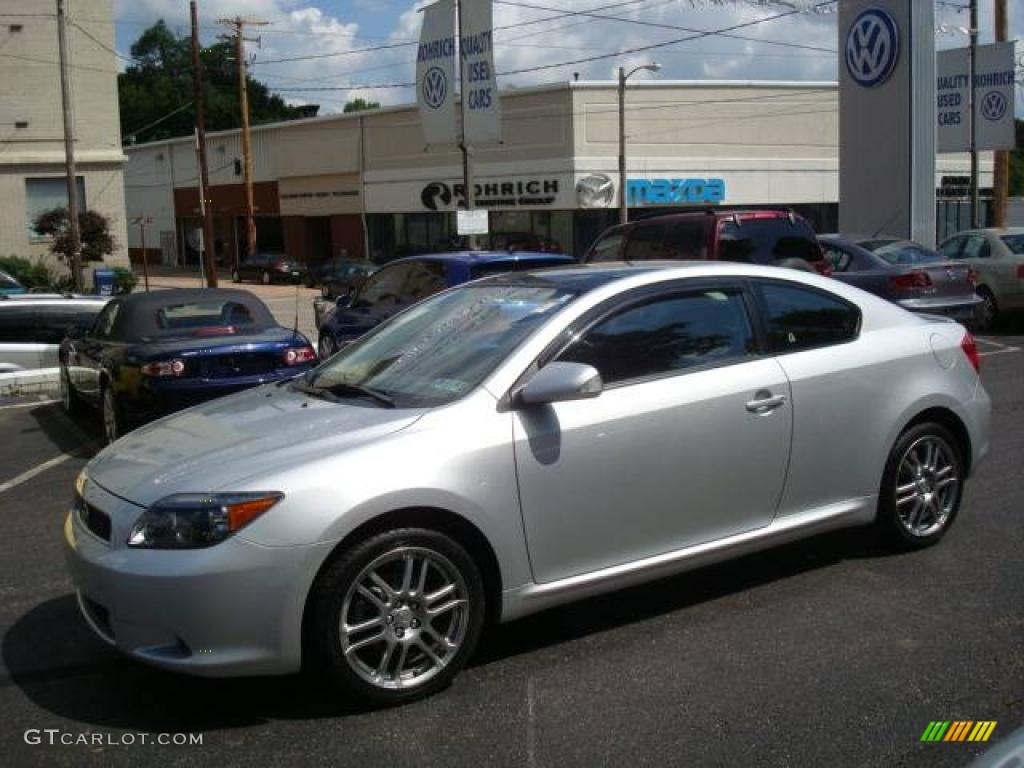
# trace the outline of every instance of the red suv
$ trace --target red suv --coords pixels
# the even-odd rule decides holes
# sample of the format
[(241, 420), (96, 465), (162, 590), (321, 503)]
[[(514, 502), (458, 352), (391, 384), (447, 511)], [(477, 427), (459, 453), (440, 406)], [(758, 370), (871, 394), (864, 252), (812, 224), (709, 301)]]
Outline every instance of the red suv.
[(715, 210), (661, 215), (613, 227), (602, 234), (583, 257), (583, 262), (697, 259), (734, 261), (787, 267), (831, 275), (832, 269), (810, 225), (804, 218), (789, 211), (769, 210), (745, 211), (720, 211)]

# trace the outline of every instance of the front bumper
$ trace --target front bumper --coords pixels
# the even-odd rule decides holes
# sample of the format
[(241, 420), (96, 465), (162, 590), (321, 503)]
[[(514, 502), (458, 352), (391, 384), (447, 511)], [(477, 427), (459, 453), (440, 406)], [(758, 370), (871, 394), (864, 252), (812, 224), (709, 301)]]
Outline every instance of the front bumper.
[(64, 528), (65, 555), (84, 618), (99, 637), (128, 656), (160, 667), (196, 675), (223, 676), (250, 674), (285, 674), (299, 670), (301, 662), (301, 624), (306, 595), (319, 566), (330, 550), (330, 544), (299, 547), (265, 547), (235, 536), (209, 549), (171, 551), (129, 549), (125, 544), (127, 530), (142, 509), (91, 485), (85, 499), (111, 517), (109, 543), (91, 531), (74, 510), (67, 515)]

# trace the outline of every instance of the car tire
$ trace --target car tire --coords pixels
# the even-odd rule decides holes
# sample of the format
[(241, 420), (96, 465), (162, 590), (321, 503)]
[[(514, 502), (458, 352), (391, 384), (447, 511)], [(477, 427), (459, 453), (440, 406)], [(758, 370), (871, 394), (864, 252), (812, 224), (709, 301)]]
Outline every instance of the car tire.
[(231, 279), (233, 283), (241, 283), (242, 281), (239, 271), (237, 269), (233, 269), (231, 275)]
[(101, 414), (105, 444), (109, 445), (114, 442), (124, 434), (124, 421), (122, 409), (115, 394), (109, 384), (104, 384), (101, 391)]
[(308, 665), (347, 697), (378, 706), (393, 706), (424, 698), (446, 687), (473, 654), (485, 617), (485, 592), (478, 566), (460, 544), (438, 531), (418, 528), (404, 528), (384, 532), (358, 542), (328, 564), (313, 585), (307, 606), (306, 645)]
[(73, 417), (79, 415), (81, 402), (71, 383), (69, 371), (66, 367), (60, 366), (60, 373), (59, 382), (62, 407), (66, 414)]
[(262, 284), (267, 285), (271, 284), (271, 277), (269, 271), (265, 271), (262, 273), (261, 280)]
[(999, 310), (997, 302), (991, 290), (982, 285), (977, 291), (977, 295), (982, 299), (982, 303), (978, 306), (977, 316), (973, 324), (975, 329), (982, 332), (989, 331), (997, 326), (999, 319)]
[(322, 333), (319, 338), (318, 343), (318, 354), (321, 361), (325, 360), (332, 356), (337, 350), (337, 346), (333, 336), (329, 333)]
[(887, 460), (879, 495), (877, 526), (889, 544), (900, 550), (916, 550), (938, 543), (955, 521), (963, 496), (965, 477), (963, 450), (955, 436), (943, 425), (931, 421), (913, 426), (902, 433), (893, 447)]

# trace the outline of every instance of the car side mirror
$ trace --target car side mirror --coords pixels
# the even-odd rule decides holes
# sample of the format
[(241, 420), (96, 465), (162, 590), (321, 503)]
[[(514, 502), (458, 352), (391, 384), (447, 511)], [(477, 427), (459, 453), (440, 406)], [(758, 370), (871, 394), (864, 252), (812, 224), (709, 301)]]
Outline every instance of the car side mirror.
[(592, 365), (570, 362), (552, 362), (537, 371), (519, 392), (517, 398), (518, 402), (524, 405), (540, 405), (558, 402), (592, 398), (597, 397), (603, 390), (603, 382), (599, 372)]

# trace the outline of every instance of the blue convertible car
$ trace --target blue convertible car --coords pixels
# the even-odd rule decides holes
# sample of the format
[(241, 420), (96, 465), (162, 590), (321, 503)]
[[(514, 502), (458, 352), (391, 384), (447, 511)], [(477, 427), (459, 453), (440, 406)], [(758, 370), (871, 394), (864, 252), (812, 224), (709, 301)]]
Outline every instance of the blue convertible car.
[(264, 303), (247, 291), (223, 289), (176, 289), (134, 294), (111, 299), (90, 328), (69, 328), (60, 350), (60, 382), (63, 405), (72, 414), (82, 403), (101, 409), (108, 443), (136, 426), (168, 413), (243, 389), (296, 376), (316, 364), (316, 352), (302, 333), (278, 325)]
[(560, 254), (506, 251), (462, 251), (404, 258), (391, 262), (368, 278), (361, 287), (348, 295), (338, 297), (336, 306), (326, 313), (319, 322), (319, 350), (321, 358), (326, 359), (343, 346), (409, 306), (450, 287), (496, 273), (532, 270), (576, 263), (572, 257)]

